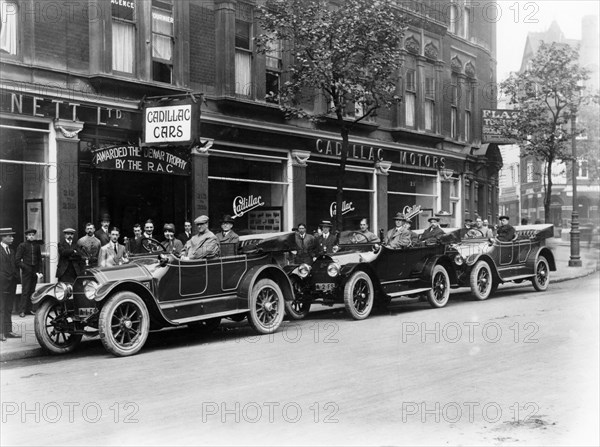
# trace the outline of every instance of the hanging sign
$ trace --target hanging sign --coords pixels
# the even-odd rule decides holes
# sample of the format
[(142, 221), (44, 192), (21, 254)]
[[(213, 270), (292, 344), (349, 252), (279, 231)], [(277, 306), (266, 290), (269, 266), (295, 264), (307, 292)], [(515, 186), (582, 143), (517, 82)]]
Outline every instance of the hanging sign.
[(183, 100), (175, 104), (171, 103), (164, 106), (156, 105), (156, 103), (145, 105), (143, 112), (143, 145), (162, 145), (175, 144), (179, 145), (190, 144), (196, 140), (199, 116), (199, 104), (191, 100)]
[(124, 171), (165, 174), (178, 175), (190, 175), (191, 171), (189, 151), (182, 149), (173, 148), (143, 147), (123, 145), (124, 146), (113, 146), (97, 149), (93, 151), (93, 158), (92, 162), (95, 167), (101, 169), (110, 169)]

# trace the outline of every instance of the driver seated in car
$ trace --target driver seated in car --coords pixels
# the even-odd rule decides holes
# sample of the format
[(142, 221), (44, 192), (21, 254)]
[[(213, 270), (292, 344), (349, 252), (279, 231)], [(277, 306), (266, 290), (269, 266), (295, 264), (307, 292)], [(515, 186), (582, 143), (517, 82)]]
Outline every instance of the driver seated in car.
[(434, 245), (440, 242), (441, 237), (446, 233), (441, 229), (439, 225), (440, 219), (434, 216), (428, 219), (430, 226), (420, 235), (419, 240), (427, 245)]
[(190, 238), (186, 243), (182, 251), (182, 260), (188, 260), (218, 257), (220, 253), (220, 246), (217, 237), (208, 228), (209, 220), (208, 216), (202, 215), (194, 220), (198, 233)]
[[(351, 243), (379, 243), (380, 241), (379, 237), (378, 237), (368, 229), (368, 222), (366, 218), (361, 219), (359, 226), (361, 228), (356, 233), (356, 234), (352, 236)], [(358, 235), (364, 236), (362, 237)]]
[(418, 239), (416, 234), (410, 230), (411, 222), (401, 213), (397, 213), (394, 219), (396, 227), (393, 229), (389, 230), (384, 241), (384, 245), (394, 249), (410, 247), (416, 243)]

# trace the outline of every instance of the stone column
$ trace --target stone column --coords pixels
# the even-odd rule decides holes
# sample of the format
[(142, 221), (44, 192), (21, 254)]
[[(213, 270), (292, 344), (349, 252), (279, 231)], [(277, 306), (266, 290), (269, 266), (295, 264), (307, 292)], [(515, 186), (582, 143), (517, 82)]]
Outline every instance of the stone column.
[(189, 219), (193, 220), (200, 215), (209, 215), (209, 193), (208, 176), (209, 148), (213, 145), (211, 140), (201, 147), (197, 146), (192, 148), (191, 159), (191, 177), (190, 188), (191, 186), (190, 197), (191, 200), (190, 207), (192, 214)]
[(58, 218), (59, 240), (63, 229), (67, 227), (72, 227), (81, 233), (78, 211), (78, 162), (79, 140), (78, 135), (83, 128), (84, 124), (83, 122), (58, 119), (54, 121), (56, 133), (57, 153), (57, 169), (56, 176), (58, 199), (57, 207), (58, 209)]
[(300, 222), (306, 223), (306, 173), (307, 161), (310, 157), (310, 152), (301, 150), (292, 150), (293, 195), (293, 220), (292, 224), (294, 227)]
[(391, 166), (391, 162), (387, 161), (379, 161), (375, 163), (376, 185), (376, 195), (375, 199), (377, 203), (377, 215), (373, 217), (376, 219), (372, 226), (371, 230), (377, 235), (379, 236), (379, 230), (383, 229), (385, 233), (387, 227), (388, 217), (388, 205), (387, 201), (388, 197), (388, 178), (389, 174), (388, 172)]
[(215, 31), (216, 77), (217, 81), (216, 88), (216, 94), (222, 96), (235, 94), (235, 24), (236, 20), (235, 11), (235, 2), (228, 0), (215, 0)]

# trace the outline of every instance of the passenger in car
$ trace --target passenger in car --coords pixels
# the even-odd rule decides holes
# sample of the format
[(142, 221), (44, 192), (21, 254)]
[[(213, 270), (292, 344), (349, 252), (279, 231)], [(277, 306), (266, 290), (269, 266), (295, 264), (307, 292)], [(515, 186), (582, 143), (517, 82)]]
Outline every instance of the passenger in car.
[(208, 229), (209, 219), (207, 215), (201, 215), (194, 220), (198, 233), (191, 238), (185, 245), (182, 252), (182, 260), (188, 260), (208, 258), (219, 256), (220, 252), (220, 247), (217, 237)]
[(419, 240), (427, 245), (439, 243), (441, 237), (445, 234), (443, 230), (439, 227), (440, 218), (433, 216), (428, 219), (430, 226), (420, 235)]
[(410, 247), (416, 243), (418, 239), (415, 233), (410, 230), (410, 220), (405, 217), (402, 213), (398, 212), (395, 217), (395, 222), (396, 228), (389, 230), (384, 241), (384, 245), (394, 249)]
[(507, 242), (512, 241), (516, 233), (514, 228), (509, 223), (509, 217), (504, 215), (499, 217), (500, 225), (497, 230), (497, 239), (502, 242)]
[(175, 238), (175, 225), (171, 223), (167, 223), (163, 225), (164, 239), (161, 243), (167, 253), (172, 254), (175, 256), (179, 257), (183, 248), (183, 244), (180, 240)]

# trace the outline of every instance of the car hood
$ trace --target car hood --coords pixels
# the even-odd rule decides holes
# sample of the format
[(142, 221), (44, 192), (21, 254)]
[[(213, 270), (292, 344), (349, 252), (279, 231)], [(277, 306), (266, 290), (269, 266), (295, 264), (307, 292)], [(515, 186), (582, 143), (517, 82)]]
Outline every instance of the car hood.
[(158, 265), (157, 261), (144, 260), (144, 262), (133, 262), (117, 266), (100, 268), (100, 267), (87, 269), (87, 272), (97, 278), (100, 283), (112, 282), (126, 280), (142, 281), (152, 279), (151, 271)]
[(343, 252), (336, 254), (330, 256), (334, 262), (338, 263), (342, 265), (365, 262), (369, 262), (376, 258), (377, 255), (372, 251), (354, 251), (350, 252)]

